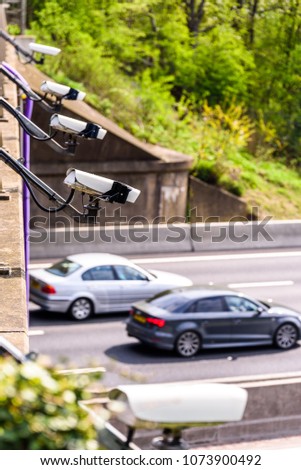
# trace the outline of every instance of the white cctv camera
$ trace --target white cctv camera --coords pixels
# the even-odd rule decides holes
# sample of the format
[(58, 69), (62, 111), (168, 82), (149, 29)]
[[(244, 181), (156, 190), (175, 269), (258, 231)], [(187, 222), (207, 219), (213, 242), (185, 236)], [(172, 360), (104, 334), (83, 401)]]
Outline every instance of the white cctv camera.
[(72, 100), (83, 100), (87, 94), (83, 92), (75, 89), (68, 86), (49, 81), (43, 81), (40, 87), (43, 92), (47, 94), (48, 93), (57, 97), (58, 98), (63, 99), (61, 98)]
[(100, 176), (71, 168), (67, 171), (67, 175), (64, 181), (65, 184), (72, 188), (87, 194), (95, 196), (101, 196), (102, 199), (108, 202), (115, 202), (123, 204), (126, 202), (134, 203), (140, 194), (140, 190), (134, 188), (123, 183)]
[(247, 391), (237, 386), (230, 384), (202, 383), (193, 382), (188, 384), (182, 383), (125, 385), (111, 390), (109, 397), (122, 403), (124, 408), (118, 416), (119, 420), (128, 426), (135, 428), (179, 428), (199, 426), (205, 423), (219, 423), (242, 420), (247, 402)]
[(50, 127), (63, 132), (71, 134), (76, 134), (88, 138), (93, 138), (102, 139), (106, 136), (107, 131), (100, 126), (92, 123), (78, 120), (65, 116), (58, 114), (53, 114), (50, 120)]
[(38, 52), (38, 53), (50, 55), (55, 56), (61, 52), (61, 49), (54, 47), (36, 43), (35, 42), (31, 42), (30, 44), (29, 42), (29, 48), (34, 52)]

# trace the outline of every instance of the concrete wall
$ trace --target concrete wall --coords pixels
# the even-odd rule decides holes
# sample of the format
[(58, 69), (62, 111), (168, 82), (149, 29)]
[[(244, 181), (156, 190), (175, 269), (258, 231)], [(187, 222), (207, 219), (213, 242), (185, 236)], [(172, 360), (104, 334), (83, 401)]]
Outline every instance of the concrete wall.
[(189, 197), (190, 219), (192, 223), (199, 222), (204, 222), (209, 219), (213, 222), (215, 218), (221, 221), (227, 221), (235, 217), (237, 219), (235, 220), (244, 219), (248, 216), (248, 211), (247, 204), (240, 198), (224, 190), (208, 184), (190, 175), (189, 182)]
[[(26, 353), (28, 350), (26, 293), (24, 263), (24, 251), (22, 197), (22, 182), (20, 177), (0, 161), (0, 181), (2, 185), (0, 189), (0, 296), (1, 300), (0, 319), (0, 333)], [(10, 115), (4, 111), (0, 120), (0, 132), (2, 136), (0, 146), (5, 148), (10, 154), (16, 157), (20, 156), (19, 127), (17, 121)], [(16, 86), (6, 81), (3, 85), (3, 76), (0, 76), (1, 92), (13, 106), (18, 106)], [(16, 57), (13, 47), (0, 39), (0, 60), (5, 60), (14, 67), (16, 62)], [(5, 29), (5, 18), (3, 8), (0, 4), (0, 27)]]

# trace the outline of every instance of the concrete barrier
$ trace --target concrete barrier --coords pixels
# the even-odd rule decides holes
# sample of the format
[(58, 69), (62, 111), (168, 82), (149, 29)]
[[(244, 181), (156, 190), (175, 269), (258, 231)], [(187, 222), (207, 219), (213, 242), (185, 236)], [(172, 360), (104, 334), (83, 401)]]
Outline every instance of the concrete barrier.
[(31, 231), (30, 237), (31, 255), (33, 259), (57, 257), (83, 252), (83, 253), (94, 252), (110, 252), (118, 254), (137, 254), (180, 251), (181, 252), (191, 252), (192, 248), (189, 225), (185, 224), (177, 227), (160, 226), (134, 227), (123, 226), (119, 227), (95, 227), (76, 229), (66, 229), (62, 228), (39, 231)]
[(293, 248), (301, 247), (301, 220), (287, 221), (274, 221), (266, 219), (262, 221), (218, 223), (187, 224), (174, 222), (169, 224), (150, 225), (93, 227), (79, 227), (63, 226), (55, 228), (35, 227), (30, 233), (31, 255), (32, 259), (48, 258), (65, 256), (73, 253), (88, 252), (109, 252), (126, 255), (133, 254), (143, 254), (235, 250), (266, 249)]
[(274, 221), (265, 219), (261, 221), (245, 222), (240, 221), (227, 223), (195, 224), (191, 224), (191, 236), (193, 251), (217, 250), (236, 250), (259, 249), (268, 249), (289, 248), (301, 246), (301, 220), (291, 221)]

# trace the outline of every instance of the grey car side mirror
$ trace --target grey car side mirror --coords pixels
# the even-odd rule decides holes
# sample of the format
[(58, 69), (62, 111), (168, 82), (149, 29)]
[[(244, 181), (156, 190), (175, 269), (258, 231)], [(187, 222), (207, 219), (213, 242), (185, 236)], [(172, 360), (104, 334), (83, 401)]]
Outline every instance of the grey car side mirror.
[(262, 307), (260, 305), (257, 309), (257, 312), (255, 312), (259, 315), (265, 311), (266, 310)]

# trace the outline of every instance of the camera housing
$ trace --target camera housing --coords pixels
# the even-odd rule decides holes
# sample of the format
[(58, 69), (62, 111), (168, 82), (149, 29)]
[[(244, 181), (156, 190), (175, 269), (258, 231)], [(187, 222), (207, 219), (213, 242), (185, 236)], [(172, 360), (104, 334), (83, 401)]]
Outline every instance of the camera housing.
[(118, 419), (131, 428), (161, 428), (176, 429), (196, 426), (234, 421), (238, 421), (242, 419), (247, 403), (247, 391), (237, 386), (230, 384), (204, 383), (191, 382), (187, 383), (148, 384), (126, 385), (110, 390), (109, 398), (122, 403), (123, 411), (118, 415)]
[(96, 124), (82, 121), (59, 114), (53, 114), (50, 119), (50, 127), (63, 132), (70, 134), (76, 134), (84, 137), (90, 139), (94, 138), (102, 140), (106, 136), (107, 131), (100, 126)]
[(123, 183), (90, 173), (72, 168), (67, 170), (66, 177), (64, 181), (65, 184), (74, 189), (90, 195), (100, 197), (107, 202), (115, 202), (123, 204), (126, 202), (134, 203), (137, 199), (141, 191)]
[(43, 81), (40, 87), (41, 91), (42, 91), (47, 94), (50, 94), (60, 99), (75, 100), (83, 100), (87, 94), (83, 92), (65, 85), (60, 84), (55, 82), (47, 81)]
[(49, 46), (33, 42), (30, 42), (28, 46), (31, 51), (36, 52), (43, 54), (54, 56), (58, 55), (61, 51), (61, 49), (51, 46)]

